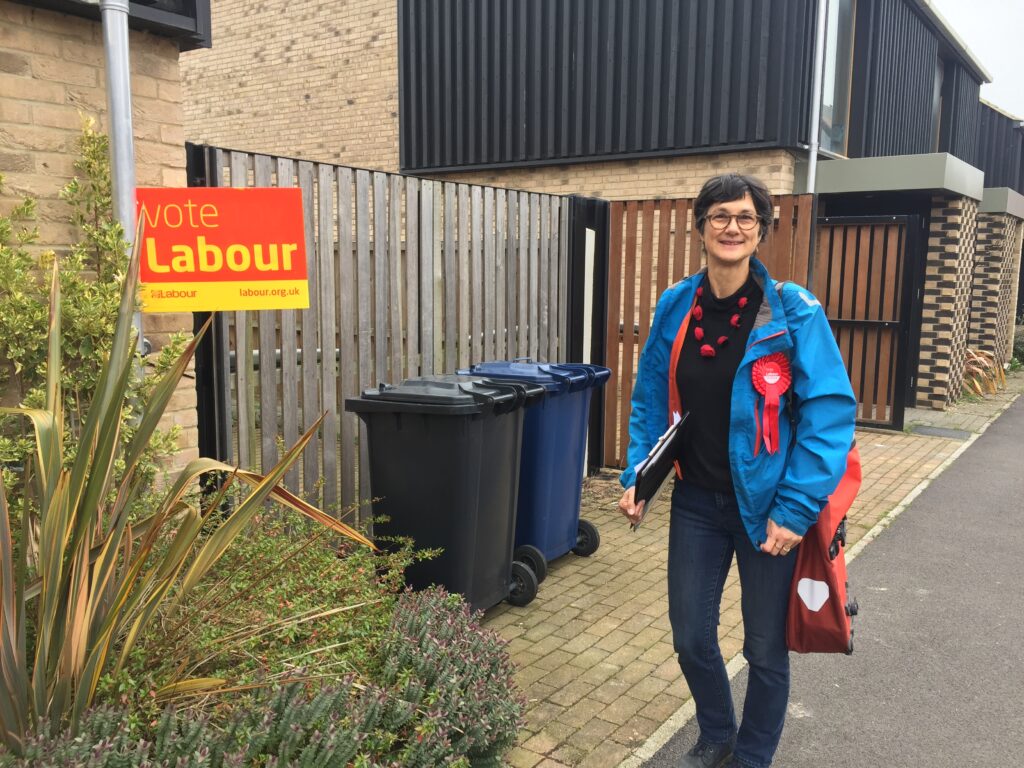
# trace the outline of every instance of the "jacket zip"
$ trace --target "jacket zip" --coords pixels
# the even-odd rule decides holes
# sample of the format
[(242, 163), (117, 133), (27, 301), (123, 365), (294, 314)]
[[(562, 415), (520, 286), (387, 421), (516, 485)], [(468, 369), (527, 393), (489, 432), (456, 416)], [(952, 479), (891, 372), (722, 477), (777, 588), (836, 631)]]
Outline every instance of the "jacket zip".
[(780, 336), (785, 335), (786, 331), (782, 330), (758, 340), (752, 343), (747, 347), (746, 351), (748, 351), (756, 345)]

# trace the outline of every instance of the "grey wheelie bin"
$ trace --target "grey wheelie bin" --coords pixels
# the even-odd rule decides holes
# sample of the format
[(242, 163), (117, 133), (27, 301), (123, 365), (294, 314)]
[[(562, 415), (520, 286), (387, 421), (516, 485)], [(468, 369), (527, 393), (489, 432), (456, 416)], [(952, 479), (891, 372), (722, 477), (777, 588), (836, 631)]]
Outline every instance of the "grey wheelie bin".
[(415, 589), (437, 584), (463, 595), (475, 610), (484, 610), (506, 599), (517, 605), (526, 605), (537, 595), (536, 577), (527, 566), (512, 560), (524, 405), (544, 392), (540, 387), (509, 382), (491, 382), (480, 377), (434, 376), (406, 380), (398, 386), (381, 385), (345, 402), (345, 409), (356, 413), (366, 423), (371, 487), (374, 516), (385, 520), (374, 524), (374, 537), (382, 538), (397, 536), (411, 537), (418, 548), (442, 548), (441, 556), (410, 566), (405, 579)]

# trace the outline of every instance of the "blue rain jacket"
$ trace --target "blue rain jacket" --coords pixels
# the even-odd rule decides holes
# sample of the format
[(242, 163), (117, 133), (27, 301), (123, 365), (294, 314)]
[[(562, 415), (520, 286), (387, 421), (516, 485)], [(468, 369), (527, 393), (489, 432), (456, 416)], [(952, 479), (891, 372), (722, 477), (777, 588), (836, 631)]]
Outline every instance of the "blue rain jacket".
[[(793, 283), (783, 283), (781, 294), (762, 263), (753, 257), (749, 267), (764, 296), (733, 384), (731, 400), (729, 456), (736, 497), (746, 531), (755, 548), (765, 541), (767, 519), (802, 536), (816, 520), (828, 497), (839, 484), (854, 437), (856, 402), (845, 367), (821, 304), (808, 290)], [(635, 485), (635, 466), (644, 459), (669, 424), (669, 385), (675, 386), (675, 372), (668, 371), (673, 343), (694, 302), (695, 291), (704, 277), (704, 270), (667, 289), (659, 299), (649, 336), (640, 357), (633, 392), (627, 467), (619, 477), (624, 489)], [(755, 451), (763, 400), (752, 382), (752, 367), (756, 359), (780, 351), (790, 360), (793, 382), (781, 399), (779, 409), (780, 448), (771, 455), (763, 444)]]

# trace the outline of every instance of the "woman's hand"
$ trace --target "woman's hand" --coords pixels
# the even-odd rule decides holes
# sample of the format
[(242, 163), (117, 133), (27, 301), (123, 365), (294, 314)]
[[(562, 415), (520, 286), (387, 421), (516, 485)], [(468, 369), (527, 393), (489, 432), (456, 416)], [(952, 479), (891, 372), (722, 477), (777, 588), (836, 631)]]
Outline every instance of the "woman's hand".
[(620, 512), (627, 517), (631, 524), (635, 525), (640, 521), (645, 502), (643, 500), (638, 504), (634, 504), (635, 486), (629, 488), (625, 491), (618, 504)]
[[(762, 551), (771, 555), (775, 556), (788, 554), (793, 547), (800, 543), (803, 537), (798, 535), (787, 529), (778, 525), (769, 518), (767, 525), (767, 539), (761, 546)], [(619, 503), (621, 508), (622, 502)]]

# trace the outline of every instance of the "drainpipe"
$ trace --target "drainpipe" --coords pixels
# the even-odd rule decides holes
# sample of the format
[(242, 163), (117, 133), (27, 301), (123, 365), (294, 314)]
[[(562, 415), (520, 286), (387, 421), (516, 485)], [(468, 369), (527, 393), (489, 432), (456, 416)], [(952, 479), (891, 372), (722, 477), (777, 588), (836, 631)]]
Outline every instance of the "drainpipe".
[(817, 0), (816, 27), (813, 73), (811, 95), (811, 118), (809, 134), (809, 148), (807, 176), (807, 191), (813, 195), (816, 190), (816, 170), (819, 147), (821, 98), (823, 73), (825, 53), (825, 44), (828, 4), (828, 0)]
[[(120, 224), (130, 248), (135, 234), (135, 163), (132, 120), (128, 26), (129, 0), (99, 0), (101, 14), (105, 55), (113, 204), (115, 217)], [(143, 343), (141, 315), (137, 310), (132, 317), (137, 336), (136, 349), (141, 354)]]
[(818, 197), (816, 191), (816, 175), (820, 138), (820, 118), (828, 4), (828, 0), (817, 0), (815, 45), (811, 95), (811, 117), (810, 121), (807, 178), (807, 192), (811, 194), (811, 221), (808, 258), (807, 287), (813, 287), (814, 281), (818, 207)]

